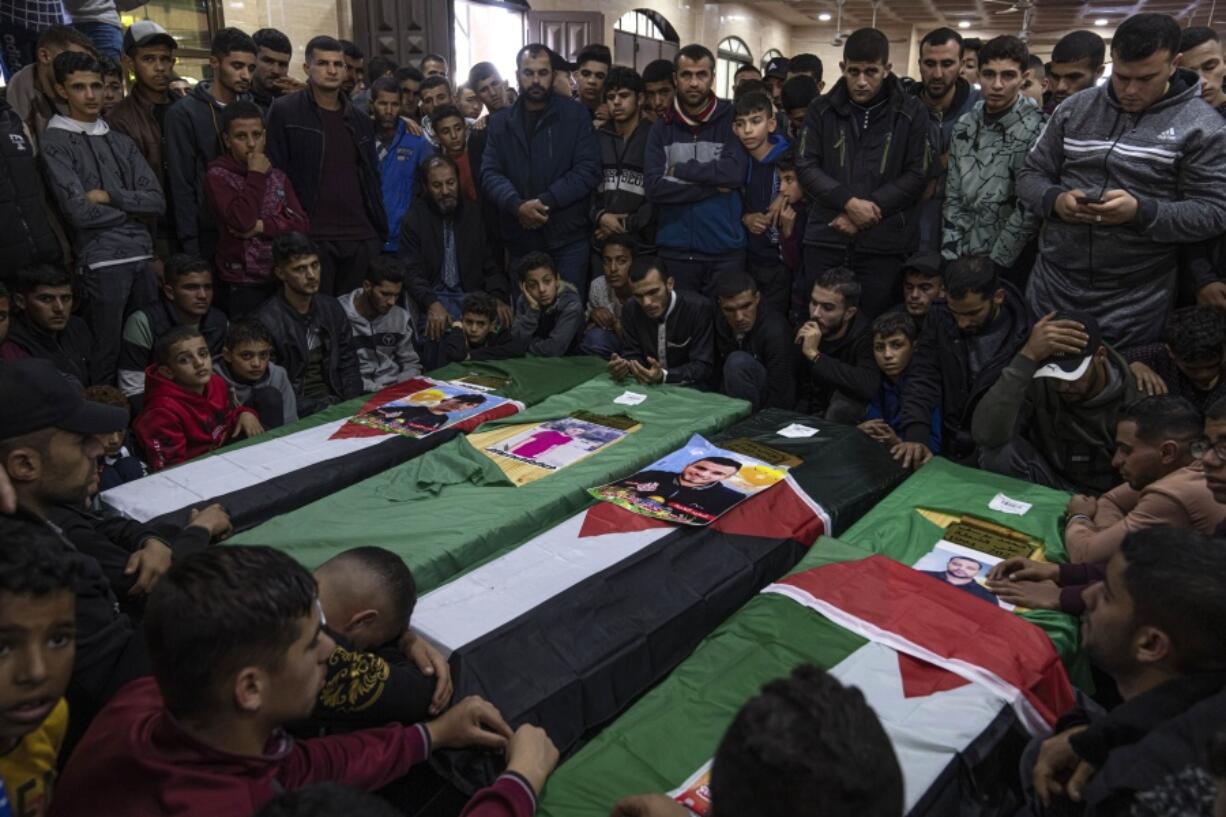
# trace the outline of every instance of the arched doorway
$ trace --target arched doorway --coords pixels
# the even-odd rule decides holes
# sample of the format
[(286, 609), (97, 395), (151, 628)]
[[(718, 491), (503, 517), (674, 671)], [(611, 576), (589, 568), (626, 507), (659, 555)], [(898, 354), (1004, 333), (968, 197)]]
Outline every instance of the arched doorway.
[(614, 60), (615, 64), (631, 66), (641, 73), (646, 65), (657, 59), (673, 59), (679, 47), (679, 37), (669, 22), (657, 12), (645, 8), (624, 13), (614, 24)]

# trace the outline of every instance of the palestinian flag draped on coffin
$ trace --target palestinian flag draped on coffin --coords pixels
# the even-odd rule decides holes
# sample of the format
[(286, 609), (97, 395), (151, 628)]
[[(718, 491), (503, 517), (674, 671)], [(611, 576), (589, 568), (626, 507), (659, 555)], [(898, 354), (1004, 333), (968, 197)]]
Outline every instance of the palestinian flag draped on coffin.
[[(109, 508), (142, 523), (185, 525), (190, 509), (221, 501), (237, 530), (243, 530), (298, 508), (425, 453), (493, 418), (503, 417), (584, 382), (604, 370), (602, 362), (594, 358), (578, 357), (554, 360), (530, 359), (503, 361), (497, 364), (455, 364), (433, 372), (430, 378), (414, 378), (371, 396), (348, 401), (253, 439), (230, 445), (212, 454), (107, 491), (100, 498)], [(456, 426), (416, 439), (355, 426), (349, 421), (357, 414), (393, 397), (427, 387), (433, 381), (470, 378), (512, 402), (478, 413)]]
[(1024, 619), (883, 556), (876, 556), (827, 538), (814, 547), (795, 574), (767, 588), (712, 635), (663, 682), (561, 767), (549, 782), (539, 813), (553, 817), (604, 816), (619, 797), (649, 791), (672, 791), (700, 814), (704, 809), (701, 775), (738, 708), (768, 681), (788, 675), (795, 666), (807, 661), (828, 668), (846, 684), (860, 688), (883, 722), (903, 770), (908, 815), (946, 815), (959, 812), (956, 804), (977, 793), (971, 787), (976, 767), (990, 767), (995, 775), (1015, 775), (1016, 752), (1028, 736), (1045, 731), (1074, 701), (1063, 666), (1044, 631)]
[[(495, 703), (512, 724), (527, 721), (544, 726), (564, 754), (616, 715), (684, 659), (703, 638), (767, 584), (790, 570), (819, 535), (849, 524), (902, 480), (904, 473), (883, 448), (853, 428), (771, 409), (733, 426), (713, 439), (714, 444), (739, 450), (764, 445), (801, 460), (785, 479), (733, 508), (705, 527), (679, 525), (642, 516), (602, 501), (419, 599), (411, 624), (450, 656), (457, 696), (480, 694)], [(468, 789), (485, 784), (497, 772), (486, 754), (458, 753), (444, 757), (450, 777)], [(776, 432), (796, 421), (820, 430), (809, 439), (785, 439)]]

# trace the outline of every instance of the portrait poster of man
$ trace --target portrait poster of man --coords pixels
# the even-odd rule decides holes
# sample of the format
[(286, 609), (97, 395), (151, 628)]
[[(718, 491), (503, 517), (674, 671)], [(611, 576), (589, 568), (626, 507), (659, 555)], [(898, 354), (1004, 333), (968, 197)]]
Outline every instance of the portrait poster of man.
[(573, 415), (532, 423), (514, 424), (469, 436), (469, 443), (492, 459), (518, 487), (549, 475), (605, 449), (640, 427), (637, 421), (625, 416), (608, 417), (577, 411)]
[(675, 523), (699, 526), (708, 524), (739, 503), (768, 488), (786, 477), (786, 466), (775, 466), (750, 456), (715, 446), (699, 435), (693, 435), (685, 447), (669, 454), (637, 473), (589, 491), (593, 496), (638, 514)]
[(488, 411), (505, 402), (505, 398), (471, 389), (466, 389), (449, 383), (437, 382), (429, 387), (370, 408), (354, 416), (352, 422), (388, 432), (419, 438), (459, 423), (476, 414)]
[(942, 540), (928, 553), (915, 563), (914, 568), (938, 580), (943, 581), (980, 599), (1008, 610), (1013, 610), (1014, 606), (999, 600), (985, 585), (987, 574), (1002, 559), (948, 541)]

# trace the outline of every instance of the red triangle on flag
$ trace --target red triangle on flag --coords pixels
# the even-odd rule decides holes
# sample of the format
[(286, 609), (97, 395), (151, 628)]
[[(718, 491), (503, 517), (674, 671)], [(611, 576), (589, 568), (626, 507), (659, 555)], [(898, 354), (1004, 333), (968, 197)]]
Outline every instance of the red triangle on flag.
[(769, 538), (792, 539), (809, 546), (825, 532), (823, 520), (808, 502), (799, 495), (791, 483), (780, 482), (748, 500), (735, 506), (712, 523), (711, 528), (729, 534)]
[(674, 527), (671, 523), (644, 516), (628, 511), (608, 502), (600, 501), (587, 510), (579, 534), (580, 538), (619, 533), (625, 533), (652, 529)]
[(940, 691), (951, 690), (967, 685), (969, 681), (947, 670), (904, 653), (899, 652), (898, 656), (899, 668), (905, 698), (925, 697)]

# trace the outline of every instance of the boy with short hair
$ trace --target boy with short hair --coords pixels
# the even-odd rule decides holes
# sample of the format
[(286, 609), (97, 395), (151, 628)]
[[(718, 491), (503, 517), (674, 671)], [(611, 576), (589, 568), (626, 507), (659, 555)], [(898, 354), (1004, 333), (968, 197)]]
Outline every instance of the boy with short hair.
[(643, 119), (644, 82), (637, 72), (625, 66), (614, 66), (609, 72), (601, 94), (610, 116), (595, 133), (600, 146), (602, 178), (592, 197), (593, 248), (598, 254), (603, 242), (619, 235), (632, 236), (638, 243), (639, 251), (648, 254), (652, 252), (655, 235), (655, 212), (644, 191), (645, 152), (651, 123)]
[[(135, 447), (129, 428), (110, 432), (99, 437), (103, 445), (104, 452), (98, 463), (99, 475), (98, 494), (125, 483), (142, 478), (148, 473), (145, 464), (132, 452)], [(117, 387), (106, 385), (96, 385), (85, 388), (84, 397), (89, 401), (118, 408), (131, 414), (131, 403)], [(95, 510), (101, 510), (96, 494), (94, 500)]]
[(676, 90), (675, 81), (674, 62), (670, 59), (658, 59), (649, 63), (644, 67), (642, 75), (644, 86), (644, 114), (650, 123), (662, 117), (672, 109)]
[(272, 165), (265, 151), (266, 131), (262, 112), (254, 102), (240, 100), (228, 105), (220, 117), (220, 131), (225, 153), (208, 164), (205, 186), (208, 202), (218, 227), (215, 261), (218, 276), (225, 285), (224, 303), (229, 316), (237, 318), (251, 313), (277, 289), (277, 283), (273, 273), (272, 240), (278, 235), (309, 230), (309, 221), (286, 174)]
[(780, 103), (790, 126), (790, 134), (793, 139), (799, 139), (809, 105), (819, 94), (818, 83), (807, 74), (800, 74), (785, 81), (780, 90)]
[(922, 250), (907, 260), (903, 268), (903, 308), (916, 324), (918, 330), (922, 332), (925, 319), (931, 308), (934, 301), (943, 300), (946, 296), (942, 268), (943, 264), (939, 253)]
[(775, 162), (791, 146), (787, 138), (775, 132), (777, 123), (770, 97), (764, 92), (750, 92), (737, 99), (734, 109), (733, 131), (750, 158), (748, 175), (742, 195), (744, 211), (741, 220), (746, 229), (748, 266), (766, 305), (778, 314), (786, 314), (790, 303), (791, 280), (780, 256), (779, 212), (786, 200), (780, 196), (780, 184)]
[(249, 93), (256, 68), (258, 48), (249, 35), (233, 26), (218, 30), (211, 38), (209, 62), (212, 78), (194, 85), (190, 92), (172, 106), (165, 116), (164, 131), (166, 143), (168, 195), (173, 207), (173, 219), (182, 250), (208, 259), (214, 257), (219, 239), (228, 228), (218, 223), (206, 201), (208, 166), (223, 153), (223, 120), (228, 107), (240, 101), (251, 101)]
[(94, 722), (64, 771), (53, 817), (87, 813), (104, 801), (108, 817), (136, 817), (167, 812), (172, 804), (180, 817), (252, 814), (282, 791), (291, 791), (325, 780), (374, 791), (403, 776), (433, 750), (474, 746), (507, 750), (507, 770), (492, 786), (477, 793), (467, 808), (468, 814), (528, 816), (558, 756), (544, 731), (527, 724), (514, 733), (493, 706), (478, 697), (469, 697), (434, 721), (407, 726), (399, 724), (295, 742), (282, 727), (312, 714), (335, 643), (324, 633), (316, 582), (292, 557), (271, 548), (235, 545), (204, 550), (176, 562), (154, 589), (144, 623), (154, 677), (137, 680), (120, 691)]
[[(907, 371), (913, 357), (918, 336), (916, 323), (907, 312), (891, 311), (876, 318), (871, 327), (874, 359), (881, 374), (880, 387), (876, 395), (870, 400), (859, 429), (875, 440), (892, 448), (900, 443), (902, 430), (901, 411)], [(934, 456), (939, 453), (941, 438), (940, 405), (933, 407), (930, 439), (926, 442)]]
[(42, 156), (50, 188), (70, 229), (80, 271), (80, 282), (88, 303), (83, 313), (97, 344), (92, 359), (92, 382), (115, 382), (124, 316), (131, 310), (151, 302), (156, 296), (148, 262), (153, 258), (153, 242), (144, 220), (162, 214), (166, 204), (155, 174), (130, 138), (113, 130), (100, 118), (102, 81), (100, 64), (87, 54), (64, 52), (54, 62), (57, 92), (69, 102), (70, 114), (53, 116), (42, 139)]
[(627, 233), (617, 233), (607, 237), (601, 252), (603, 274), (592, 281), (589, 291), (587, 322), (581, 345), (581, 351), (607, 359), (622, 349), (621, 313), (625, 305), (633, 296), (630, 284), (629, 273), (638, 249), (631, 235)]
[(111, 112), (125, 96), (124, 82), (120, 65), (108, 56), (99, 56), (99, 63), (102, 69), (103, 89), (102, 112), (103, 116), (108, 116)]
[(227, 382), (213, 372), (212, 356), (203, 337), (194, 326), (178, 326), (166, 333), (155, 345), (157, 362), (147, 368), (144, 407), (132, 425), (148, 457), (150, 469), (154, 471), (201, 456), (240, 436), (252, 437), (264, 432), (254, 409), (236, 405)]
[(12, 305), (19, 311), (12, 321), (5, 346), (12, 346), (22, 354), (10, 353), (10, 358), (29, 357), (48, 359), (63, 374), (83, 387), (92, 384), (92, 358), (95, 353), (94, 337), (82, 319), (72, 314), (75, 297), (71, 274), (64, 269), (46, 263), (18, 271)]
[(273, 348), (272, 340), (266, 328), (257, 319), (250, 317), (231, 323), (225, 339), (220, 361), (216, 365), (216, 371), (230, 386), (238, 403), (256, 410), (261, 425), (267, 428), (275, 428), (298, 420), (296, 396), (286, 370), (270, 360)]
[(4, 655), (0, 660), (0, 708), (7, 714), (0, 722), (0, 775), (13, 815), (20, 817), (41, 817), (47, 813), (69, 716), (65, 694), (71, 677), (76, 647), (75, 586), (79, 572), (78, 564), (66, 555), (58, 538), (48, 529), (30, 526), (26, 535), (6, 540), (0, 551), (0, 632), (4, 633)]
[(131, 313), (124, 324), (119, 363), (119, 384), (125, 395), (139, 399), (144, 390), (144, 371), (154, 360), (154, 345), (161, 335), (178, 325), (195, 326), (205, 338), (214, 357), (220, 354), (228, 322), (225, 314), (212, 306), (214, 299), (214, 283), (210, 266), (202, 259), (183, 254), (175, 254), (165, 264), (162, 297), (157, 303)]
[[(972, 255), (989, 255), (1000, 269), (1009, 270), (1017, 263), (1028, 243), (1038, 234), (1041, 214), (1028, 210), (1017, 198), (1014, 183), (1043, 127), (1044, 118), (1039, 107), (1030, 104), (1020, 92), (1030, 58), (1025, 42), (1007, 34), (987, 41), (978, 54), (980, 83), (984, 97), (955, 125), (949, 151), (943, 217), (942, 255), (949, 260)], [(1014, 277), (1016, 281), (1030, 273), (1028, 269)]]
[(351, 325), (365, 391), (373, 392), (421, 374), (422, 364), (413, 344), (414, 330), (410, 314), (397, 303), (403, 291), (405, 279), (404, 265), (399, 259), (384, 255), (373, 259), (367, 268), (361, 288), (346, 294), (339, 299)]
[(478, 200), (476, 177), (468, 148), (469, 138), (469, 127), (464, 116), (456, 106), (448, 104), (436, 109), (432, 119), (436, 142), (439, 152), (449, 157), (456, 164), (460, 190), (465, 199), (474, 202)]
[(796, 284), (800, 281), (804, 266), (803, 257), (803, 238), (805, 233), (807, 217), (807, 207), (804, 193), (797, 174), (795, 148), (788, 148), (775, 159), (775, 166), (778, 177), (780, 197), (784, 199), (779, 211), (779, 243), (780, 257), (792, 284), (786, 318), (804, 312), (803, 293), (798, 293)]
[(511, 335), (527, 356), (546, 357), (560, 357), (568, 354), (576, 348), (583, 322), (583, 307), (580, 297), (571, 283), (562, 281), (550, 256), (542, 252), (536, 251), (527, 254), (521, 259), (516, 271), (522, 294), (511, 330)]
[(443, 362), (448, 363), (470, 360), (492, 360), (522, 356), (521, 346), (512, 337), (509, 327), (502, 326), (499, 319), (498, 302), (492, 295), (479, 291), (467, 294), (461, 305), (461, 320), (452, 324), (442, 343)]

